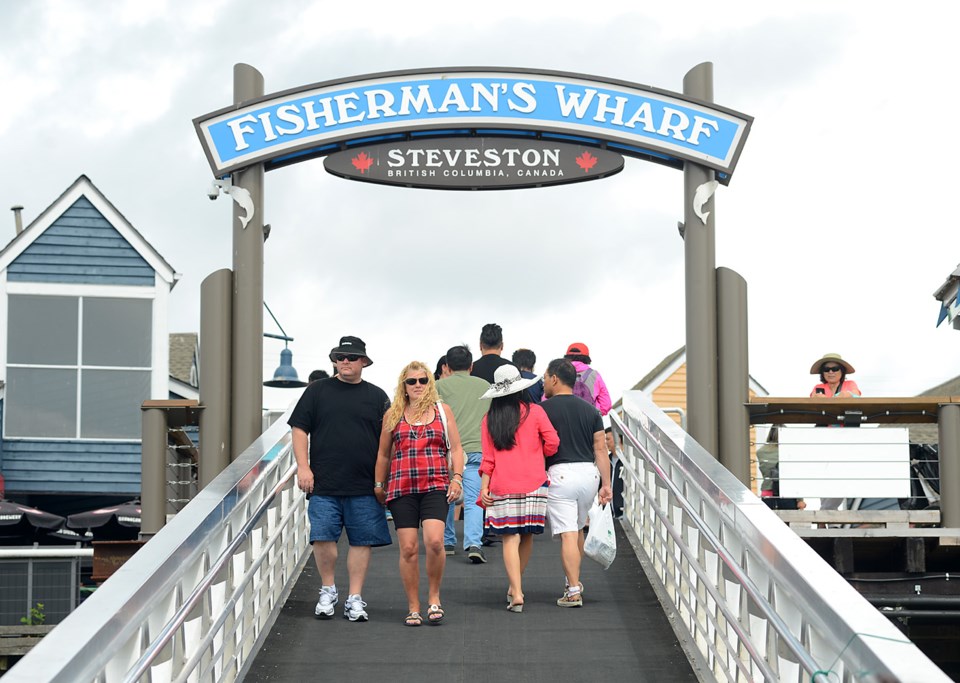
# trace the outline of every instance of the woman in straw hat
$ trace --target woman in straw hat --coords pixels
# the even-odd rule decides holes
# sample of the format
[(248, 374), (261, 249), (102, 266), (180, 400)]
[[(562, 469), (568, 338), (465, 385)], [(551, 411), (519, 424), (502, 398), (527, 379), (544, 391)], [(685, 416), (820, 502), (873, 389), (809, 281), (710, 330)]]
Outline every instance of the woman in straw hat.
[(462, 474), (464, 467), (464, 455), (453, 413), (447, 405), (440, 403), (432, 370), (418, 360), (408, 364), (400, 373), (393, 403), (384, 416), (375, 475), (375, 493), (380, 502), (387, 504), (392, 514), (400, 548), (400, 573), (408, 601), (409, 611), (403, 622), (408, 626), (420, 626), (423, 621), (420, 611), (419, 586), (419, 545), (418, 530), (422, 525), (428, 583), (428, 607), (426, 618), (429, 624), (437, 625), (445, 618), (439, 595), (445, 566), (443, 536), (449, 504), (462, 495)]
[[(846, 375), (855, 373), (855, 368), (838, 354), (832, 353), (827, 353), (813, 363), (809, 372), (815, 375), (819, 374), (820, 382), (811, 390), (810, 397), (826, 398), (831, 397), (843, 398), (860, 397), (862, 392), (854, 381), (846, 379)], [(844, 503), (844, 498), (821, 498), (820, 510), (836, 510)]]
[(539, 377), (524, 379), (517, 368), (510, 364), (495, 369), (495, 381), (482, 397), (492, 399), (489, 410), (481, 424), (482, 453), (480, 501), (487, 510), (485, 524), (490, 533), (502, 536), (502, 553), (509, 584), (507, 610), (517, 613), (522, 612), (524, 601), (521, 579), (531, 555), (534, 534), (542, 534), (545, 523), (548, 482), (544, 458), (556, 453), (559, 443), (558, 436), (542, 407), (532, 403), (525, 389), (538, 381)]
[(811, 374), (820, 375), (820, 382), (813, 389), (810, 394), (811, 397), (836, 397), (840, 398), (861, 397), (861, 392), (855, 381), (846, 379), (847, 375), (854, 374), (855, 368), (838, 354), (832, 353), (827, 353), (813, 363), (810, 370)]

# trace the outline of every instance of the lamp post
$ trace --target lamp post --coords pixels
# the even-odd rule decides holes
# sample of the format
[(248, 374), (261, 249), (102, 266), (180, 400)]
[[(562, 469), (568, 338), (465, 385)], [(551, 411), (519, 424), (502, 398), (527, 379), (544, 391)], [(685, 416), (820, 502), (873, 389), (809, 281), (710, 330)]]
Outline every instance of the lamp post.
[(264, 382), (263, 386), (274, 388), (301, 388), (306, 386), (308, 382), (300, 381), (297, 372), (292, 365), (292, 353), (288, 347), (288, 342), (292, 342), (293, 338), (287, 335), (265, 301), (264, 307), (282, 333), (281, 335), (264, 332), (263, 337), (283, 340), (285, 344), (281, 352), (280, 364), (275, 371), (272, 379)]

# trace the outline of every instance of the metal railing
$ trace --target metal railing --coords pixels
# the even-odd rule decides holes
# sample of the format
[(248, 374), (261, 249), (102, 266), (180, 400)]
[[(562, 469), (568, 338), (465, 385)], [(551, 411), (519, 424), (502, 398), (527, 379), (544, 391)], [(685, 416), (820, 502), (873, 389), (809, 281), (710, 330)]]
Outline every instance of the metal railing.
[(4, 683), (47, 681), (112, 683), (116, 681), (231, 681), (243, 677), (290, 592), (309, 553), (305, 498), (293, 481), (296, 470), (287, 424), (282, 419), (271, 427), (75, 611), (6, 674)]
[(798, 537), (780, 519), (642, 393), (633, 390), (623, 395), (624, 420), (611, 413), (615, 431), (624, 435), (625, 512), (622, 522), (700, 680), (739, 681), (811, 681), (815, 683), (890, 680), (932, 683), (951, 680)]

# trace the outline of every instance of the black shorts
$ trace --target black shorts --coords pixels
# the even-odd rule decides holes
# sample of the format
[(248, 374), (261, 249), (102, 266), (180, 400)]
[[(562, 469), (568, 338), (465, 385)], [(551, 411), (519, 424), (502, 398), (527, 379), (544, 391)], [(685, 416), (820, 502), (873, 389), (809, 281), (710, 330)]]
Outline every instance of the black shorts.
[(423, 520), (436, 520), (445, 521), (448, 513), (449, 505), (446, 491), (437, 491), (404, 495), (389, 502), (388, 507), (393, 517), (395, 528), (419, 528)]

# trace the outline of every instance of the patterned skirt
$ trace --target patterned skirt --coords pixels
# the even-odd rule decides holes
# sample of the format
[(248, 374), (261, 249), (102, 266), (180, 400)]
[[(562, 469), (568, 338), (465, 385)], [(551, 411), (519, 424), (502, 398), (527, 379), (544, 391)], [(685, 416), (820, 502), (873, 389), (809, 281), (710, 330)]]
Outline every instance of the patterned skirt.
[(531, 492), (524, 494), (510, 494), (500, 497), (495, 497), (493, 503), (486, 508), (485, 527), (490, 533), (499, 535), (506, 534), (540, 534), (544, 532), (548, 488), (546, 484)]

